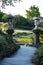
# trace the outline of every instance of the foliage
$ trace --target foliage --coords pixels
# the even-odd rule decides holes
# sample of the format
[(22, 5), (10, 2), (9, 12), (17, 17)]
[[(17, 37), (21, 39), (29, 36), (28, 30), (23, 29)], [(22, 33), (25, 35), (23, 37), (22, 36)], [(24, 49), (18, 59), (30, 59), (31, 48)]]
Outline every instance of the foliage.
[(12, 40), (13, 42), (12, 38), (2, 32), (0, 35), (0, 59), (2, 57), (9, 56), (13, 53), (15, 53), (19, 47), (19, 46), (15, 44), (15, 39), (13, 43)]
[[(24, 29), (33, 29), (34, 28), (34, 24), (33, 20), (28, 20), (24, 17), (19, 15), (15, 15), (12, 22), (15, 30), (15, 28)], [(6, 22), (8, 22), (7, 17), (10, 16), (2, 12), (0, 12), (0, 22), (8, 23)], [(4, 24), (3, 23), (3, 25), (4, 25)], [(5, 26), (6, 26), (6, 25), (5, 24)]]
[(34, 5), (32, 6), (31, 6), (29, 10), (26, 10), (26, 13), (27, 19), (31, 19), (31, 18), (40, 16), (39, 8)]
[[(25, 18), (24, 17), (19, 15), (15, 15), (14, 18), (14, 22), (13, 23), (15, 28), (26, 29), (33, 29), (34, 28), (34, 24), (33, 20), (29, 20), (29, 21)], [(31, 21), (31, 22), (30, 23), (30, 21)]]
[(28, 20), (29, 26), (29, 27), (33, 27), (34, 28), (35, 27), (34, 22), (33, 20)]
[(27, 22), (26, 18), (24, 18), (24, 17), (19, 15), (15, 15), (14, 17), (15, 21), (15, 25), (18, 26), (20, 25), (21, 27), (21, 25), (24, 26), (25, 26)]
[(4, 14), (3, 12), (0, 12), (0, 23), (2, 20), (2, 18)]
[(16, 33), (14, 37), (12, 38), (15, 39), (21, 44), (27, 44), (31, 43), (29, 44), (33, 43), (33, 34), (31, 34), (24, 32), (18, 32), (20, 33)]
[(7, 18), (8, 16), (8, 15), (4, 13), (4, 15), (2, 17), (2, 22), (8, 22)]
[(0, 0), (1, 4), (2, 3), (1, 7), (4, 8), (5, 8), (5, 5), (8, 5), (6, 6), (10, 5), (14, 6), (14, 3), (18, 2), (16, 1), (20, 2), (22, 0)]
[(40, 27), (40, 42), (43, 43), (43, 27)]
[(34, 65), (43, 65), (43, 45), (39, 47), (34, 54), (34, 56), (32, 58), (32, 62), (36, 64)]
[(0, 22), (7, 22), (7, 17), (8, 15), (2, 12), (0, 12)]
[(24, 44), (28, 44), (31, 43), (29, 44), (33, 43), (33, 39), (31, 37), (25, 36), (21, 36), (23, 37), (14, 38), (19, 42), (20, 42)]

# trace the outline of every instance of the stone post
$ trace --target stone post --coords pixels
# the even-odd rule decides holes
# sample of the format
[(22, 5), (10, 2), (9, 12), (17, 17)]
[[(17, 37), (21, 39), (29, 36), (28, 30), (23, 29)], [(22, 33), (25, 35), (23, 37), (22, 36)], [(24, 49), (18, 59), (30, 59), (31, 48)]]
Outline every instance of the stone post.
[(12, 36), (12, 35), (14, 31), (12, 22), (13, 16), (11, 15), (9, 15), (7, 19), (8, 19), (8, 28), (7, 33)]
[(8, 19), (8, 30), (6, 31), (8, 34), (8, 38), (9, 36), (8, 40), (10, 40), (10, 43), (13, 42), (13, 35), (14, 31), (12, 22), (13, 16), (9, 15), (7, 19)]
[(38, 27), (39, 23), (39, 19), (38, 18), (34, 18), (35, 26), (34, 30), (33, 28), (34, 36), (34, 45), (35, 47), (38, 43), (39, 45), (39, 33), (40, 31)]
[(40, 40), (39, 42), (39, 34), (40, 30), (39, 29), (35, 29), (33, 30), (34, 34), (34, 45), (35, 47), (38, 43), (39, 45)]

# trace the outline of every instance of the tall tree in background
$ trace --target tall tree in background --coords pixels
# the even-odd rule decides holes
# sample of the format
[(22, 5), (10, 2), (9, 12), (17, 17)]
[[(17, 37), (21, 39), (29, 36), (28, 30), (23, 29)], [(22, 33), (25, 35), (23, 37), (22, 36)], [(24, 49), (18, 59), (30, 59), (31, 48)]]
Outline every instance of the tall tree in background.
[(28, 22), (26, 18), (20, 15), (16, 15), (14, 16), (15, 22), (15, 26), (18, 27), (24, 26), (28, 26)]
[(26, 12), (27, 19), (31, 19), (31, 18), (40, 16), (39, 8), (34, 5), (30, 7), (28, 11), (27, 9)]

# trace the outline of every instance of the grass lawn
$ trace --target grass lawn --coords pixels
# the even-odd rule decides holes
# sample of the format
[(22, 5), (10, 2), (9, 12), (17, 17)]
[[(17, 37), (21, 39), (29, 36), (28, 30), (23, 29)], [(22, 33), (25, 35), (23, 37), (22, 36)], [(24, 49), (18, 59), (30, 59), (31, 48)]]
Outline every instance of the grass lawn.
[[(33, 43), (34, 39), (33, 40), (34, 36), (32, 30), (19, 30), (21, 29), (17, 30), (19, 29), (14, 29), (14, 33), (13, 34), (17, 36), (13, 38), (15, 38), (15, 39), (21, 43), (21, 42), (23, 43), (30, 44), (28, 43)], [(3, 32), (6, 33), (6, 28), (7, 30), (8, 24), (6, 23), (0, 23), (0, 30), (1, 28)], [(40, 35), (40, 42), (42, 42), (43, 44), (43, 38), (41, 38), (43, 35)], [(29, 34), (30, 34), (32, 35), (26, 35), (28, 36), (24, 35), (28, 33)], [(43, 30), (43, 28), (40, 28), (40, 30)], [(32, 33), (33, 34), (31, 34), (31, 33)]]
[(15, 36), (12, 38), (15, 39), (20, 43), (23, 44), (29, 44), (33, 43), (33, 34), (32, 34), (25, 32), (15, 32)]
[(15, 38), (15, 39), (20, 42), (24, 44), (34, 43), (33, 42), (33, 41), (31, 37), (25, 36), (21, 36), (23, 37)]

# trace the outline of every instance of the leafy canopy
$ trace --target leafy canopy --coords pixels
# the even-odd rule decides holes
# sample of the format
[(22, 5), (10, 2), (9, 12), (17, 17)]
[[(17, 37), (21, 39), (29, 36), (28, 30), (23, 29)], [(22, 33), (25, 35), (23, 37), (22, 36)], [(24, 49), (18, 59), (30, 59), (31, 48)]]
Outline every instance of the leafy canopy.
[(7, 17), (8, 15), (2, 12), (0, 12), (0, 22), (7, 22)]
[(27, 19), (20, 15), (15, 15), (14, 17), (16, 26), (25, 26), (27, 22)]
[(1, 7), (4, 8), (5, 8), (5, 5), (10, 5), (14, 6), (14, 3), (22, 1), (20, 0), (0, 0), (1, 4), (2, 3)]
[(34, 5), (30, 7), (28, 11), (27, 9), (26, 12), (27, 19), (31, 19), (31, 18), (40, 16), (39, 8)]

